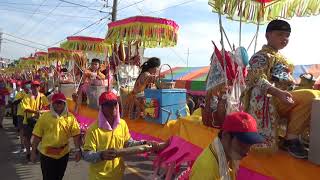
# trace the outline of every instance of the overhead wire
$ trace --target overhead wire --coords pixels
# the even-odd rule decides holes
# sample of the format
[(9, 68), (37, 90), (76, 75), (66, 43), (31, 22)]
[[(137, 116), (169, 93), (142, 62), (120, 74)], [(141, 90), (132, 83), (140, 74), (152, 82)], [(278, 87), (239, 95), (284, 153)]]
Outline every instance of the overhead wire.
[[(172, 7), (176, 7), (193, 1), (195, 0), (190, 0), (188, 1), (182, 2), (182, 3), (167, 7), (163, 9), (159, 10), (146, 13), (143, 13), (142, 9), (140, 9), (137, 5), (137, 3), (135, 3), (131, 5), (125, 6), (128, 7), (135, 6), (135, 8), (139, 11), (141, 15), (149, 14), (154, 12), (158, 12), (168, 9)], [(179, 59), (182, 63), (187, 64), (187, 60), (186, 60), (179, 55), (174, 49), (170, 48), (169, 48)], [(141, 2), (143, 1), (138, 1)]]
[[(144, 14), (152, 14), (156, 13), (172, 8), (180, 6), (191, 2), (195, 1), (197, 0), (189, 0), (187, 1), (186, 1), (173, 5), (167, 7), (159, 10), (151, 11)], [(179, 55), (173, 48), (169, 48), (184, 64), (187, 64), (187, 60), (186, 60)]]
[[(110, 15), (110, 14), (92, 23), (76, 32), (71, 35), (72, 36), (76, 35), (91, 27), (96, 24), (100, 22), (104, 19), (108, 18)], [(120, 9), (118, 10), (122, 10), (125, 9), (142, 2), (146, 0), (141, 0), (139, 1), (134, 3)], [(33, 13), (32, 16), (34, 15), (47, 0), (44, 0), (39, 6)], [(60, 40), (52, 44), (51, 46), (53, 46), (63, 41), (64, 40), (66, 39), (64, 38), (65, 39)], [(81, 5), (76, 3), (73, 3), (73, 5), (77, 5), (82, 7), (86, 7), (86, 8), (90, 6)], [(61, 1), (71, 4), (72, 2), (67, 1), (63, 0), (58, 0)], [(99, 10), (98, 10), (99, 12), (101, 11)], [(48, 47), (50, 47), (49, 45)]]
[(49, 47), (50, 46), (40, 43), (36, 42), (23, 38), (12, 35), (7, 33), (3, 33), (3, 34), (11, 37), (14, 38), (24, 41), (31, 43), (37, 44), (45, 47)]
[(181, 3), (170, 6), (167, 7), (159, 10), (151, 11), (144, 14), (152, 14), (166, 10), (172, 8), (186, 4), (191, 3), (189, 2), (197, 1), (195, 0), (187, 0), (189, 1), (185, 1)]
[(118, 9), (118, 13), (119, 12), (125, 9), (135, 5), (143, 2), (144, 1), (146, 0), (141, 0), (139, 1), (138, 1), (129, 5), (126, 6)]
[(28, 47), (36, 49), (43, 50), (45, 51), (46, 49), (41, 48), (33, 46), (19, 42), (5, 38), (3, 38), (3, 40), (7, 40), (6, 41), (18, 44)]
[[(46, 47), (50, 47), (51, 46), (45, 45)], [(91, 6), (94, 2), (90, 4)], [(80, 8), (82, 7), (77, 7)], [(52, 30), (54, 29), (53, 27)], [(61, 3), (62, 3), (61, 1), (60, 5)], [(58, 6), (60, 7), (62, 6)], [(52, 10), (51, 12), (53, 12)], [(56, 5), (56, 7), (57, 7), (57, 6)]]
[[(148, 13), (143, 13), (141, 9), (137, 7), (137, 4), (136, 7), (140, 13), (141, 15), (148, 14), (152, 14), (158, 12), (159, 12), (175, 7), (183, 5), (191, 2), (195, 1), (197, 0), (189, 0), (187, 1), (181, 2), (181, 3), (170, 6), (167, 7), (159, 10), (147, 12)], [(187, 64), (187, 60), (186, 60), (179, 55), (174, 49), (170, 48), (169, 49), (185, 64)]]
[[(48, 14), (47, 12), (47, 15), (36, 24), (34, 25), (30, 28), (32, 33), (33, 28), (34, 29), (44, 21), (58, 8), (63, 2), (59, 2)], [(28, 32), (27, 32), (22, 35), (25, 35), (29, 33), (30, 34), (29, 30)]]
[[(38, 6), (41, 4), (29, 3), (22, 3), (6, 2), (0, 2), (0, 7), (2, 3), (3, 4), (12, 5), (29, 6)], [(68, 5), (64, 5), (59, 7), (75, 7), (78, 5), (72, 5), (74, 6)], [(51, 5), (42, 5), (42, 7), (54, 7)], [(90, 7), (101, 7), (99, 6), (87, 6)]]
[[(95, 17), (91, 16), (93, 17), (85, 16), (77, 16), (69, 14), (59, 14), (53, 13), (55, 14), (51, 14), (51, 16), (56, 16), (65, 17), (74, 18), (87, 19), (91, 19)], [(13, 12), (11, 11), (15, 12), (27, 14), (33, 14), (33, 12), (31, 11), (23, 11), (4, 9), (0, 9), (0, 11), (8, 11)], [(41, 15), (45, 15), (48, 13), (46, 12), (39, 12), (34, 14)]]
[[(53, 32), (51, 31), (53, 31), (57, 32), (58, 30), (54, 28), (50, 28), (52, 29), (48, 32), (47, 33), (49, 34)], [(68, 22), (68, 20), (64, 20), (64, 21), (58, 23), (60, 25), (60, 24), (64, 24)], [(88, 13), (89, 10), (87, 9), (86, 11), (83, 11), (81, 12), (85, 14)], [(95, 1), (91, 3), (87, 6), (92, 6), (95, 2)], [(92, 20), (88, 20), (86, 23), (94, 22)], [(75, 9), (81, 8), (83, 7), (77, 6), (76, 5)], [(90, 19), (96, 18), (96, 15), (95, 17), (91, 17)], [(65, 26), (60, 26), (58, 27), (62, 27), (58, 29), (61, 29), (63, 27)], [(56, 26), (58, 24), (56, 23), (55, 23)], [(74, 12), (74, 13), (78, 13), (76, 12), (78, 11)], [(60, 18), (59, 20), (61, 20)], [(56, 22), (58, 22), (57, 20)]]
[[(105, 16), (94, 22), (79, 30), (71, 35), (72, 36), (76, 35), (91, 27), (96, 24), (109, 17), (111, 15), (109, 14), (106, 16)], [(6, 38), (7, 41), (18, 44), (33, 48), (38, 49), (45, 50), (45, 49), (33, 46), (19, 42), (12, 40), (8, 39), (8, 41)], [(50, 46), (45, 45), (45, 47), (50, 47), (59, 43), (63, 41), (65, 38), (62, 40), (58, 41), (52, 45)], [(35, 42), (21, 38), (19, 39), (24, 40), (29, 42), (34, 43), (35, 43)], [(37, 10), (32, 12), (32, 16), (37, 13), (39, 12)], [(101, 29), (100, 31), (103, 30), (103, 25)], [(94, 2), (89, 5), (91, 6)], [(19, 37), (14, 36), (18, 39)], [(40, 45), (44, 46), (43, 44)], [(42, 5), (44, 4), (43, 2)], [(36, 43), (39, 44), (41, 43)], [(68, 16), (67, 14), (66, 16)]]
[[(32, 18), (34, 15), (42, 6), (47, 0), (43, 0), (36, 10), (34, 11), (33, 12), (31, 16), (30, 15), (29, 20), (32, 19)], [(20, 26), (21, 27), (17, 29), (18, 31), (19, 32), (22, 28), (23, 30), (23, 27), (30, 21), (26, 20), (28, 21), (24, 21), (24, 23)]]
[[(103, 27), (104, 25), (103, 21), (102, 21), (98, 23), (96, 29), (95, 27), (92, 31), (88, 32), (89, 37), (90, 36), (96, 31), (99, 29), (100, 30), (102, 25)], [(105, 20), (105, 19), (104, 18), (104, 20)]]
[[(99, 29), (99, 33), (97, 34), (101, 35), (100, 34), (103, 29), (105, 25), (103, 22), (104, 21), (98, 22), (102, 24), (100, 26), (98, 25), (99, 26), (88, 34), (90, 35), (92, 34)], [(100, 9), (102, 10), (105, 6), (104, 6)], [(105, 20), (105, 19), (104, 18), (104, 20)], [(106, 24), (107, 24), (107, 23), (106, 22)]]
[(91, 8), (88, 6), (76, 3), (64, 0), (59, 0), (59, 1), (70, 4), (80, 6), (88, 9), (91, 10), (97, 11), (103, 13), (110, 13), (105, 11), (104, 11), (93, 8)]
[[(76, 32), (71, 35), (68, 36), (73, 36), (78, 34), (82, 32), (87, 29), (88, 29), (93, 26), (100, 23), (101, 21), (111, 16), (111, 13), (107, 14), (109, 15), (103, 17), (92, 23), (88, 25)], [(65, 40), (67, 38), (63, 38), (65, 39), (60, 40), (55, 43), (54, 43), (50, 46), (53, 46)], [(93, 5), (94, 3), (93, 1), (89, 6)], [(101, 9), (102, 10), (104, 7), (101, 8)], [(88, 22), (89, 24), (89, 21)]]
[[(106, 15), (108, 16), (103, 17), (91, 24), (83, 28), (69, 36), (73, 36), (78, 34), (89, 28), (94, 25), (98, 23), (104, 19), (108, 18), (110, 15)], [(65, 40), (66, 38), (63, 39), (58, 41), (52, 44), (51, 46), (53, 46)]]
[(98, 35), (100, 38), (102, 31), (103, 33), (104, 28), (106, 31), (107, 27), (106, 29), (107, 25), (107, 22), (106, 24), (103, 25), (105, 26), (101, 26), (103, 27), (99, 30)]

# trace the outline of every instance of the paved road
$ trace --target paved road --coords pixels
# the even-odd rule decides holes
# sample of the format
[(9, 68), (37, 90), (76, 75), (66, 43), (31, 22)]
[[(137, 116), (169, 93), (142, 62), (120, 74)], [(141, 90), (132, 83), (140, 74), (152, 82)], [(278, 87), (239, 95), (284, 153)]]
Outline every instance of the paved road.
[[(25, 161), (25, 154), (16, 154), (12, 152), (16, 151), (19, 147), (19, 140), (12, 124), (12, 120), (8, 118), (4, 120), (4, 129), (0, 129), (0, 171), (1, 169), (0, 178), (2, 180), (40, 180), (42, 179), (40, 166), (39, 161), (35, 164)], [(135, 180), (151, 179), (152, 173), (152, 161), (153, 157), (145, 158), (147, 157), (141, 157), (134, 156), (126, 158), (126, 162), (127, 166), (124, 179)], [(64, 180), (86, 180), (88, 176), (87, 174), (88, 170), (88, 165), (85, 161), (81, 161), (77, 163), (73, 161), (71, 155), (64, 178)]]

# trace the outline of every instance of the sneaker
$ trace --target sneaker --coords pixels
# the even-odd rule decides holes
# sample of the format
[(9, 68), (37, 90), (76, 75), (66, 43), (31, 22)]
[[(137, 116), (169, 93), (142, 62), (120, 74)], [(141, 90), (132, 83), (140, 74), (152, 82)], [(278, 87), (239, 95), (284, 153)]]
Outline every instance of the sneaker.
[(26, 152), (26, 148), (22, 148), (13, 152), (11, 153), (16, 154), (25, 153)]
[(290, 145), (289, 143), (288, 150), (289, 154), (296, 158), (301, 159), (306, 159), (308, 157), (308, 153), (305, 149), (305, 148), (301, 142), (297, 139), (293, 139), (295, 140), (290, 140)]
[(287, 140), (281, 137), (279, 137), (279, 148), (285, 151), (288, 151), (289, 147), (289, 146), (291, 143), (291, 141), (289, 140)]

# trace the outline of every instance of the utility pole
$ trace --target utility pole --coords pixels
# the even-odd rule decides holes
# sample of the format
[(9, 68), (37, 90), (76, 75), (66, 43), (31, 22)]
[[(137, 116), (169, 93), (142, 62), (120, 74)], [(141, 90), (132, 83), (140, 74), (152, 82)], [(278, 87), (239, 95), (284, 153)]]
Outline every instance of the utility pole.
[(118, 0), (113, 0), (112, 13), (112, 20), (111, 18), (112, 22), (115, 21), (116, 21), (117, 17), (117, 12)]

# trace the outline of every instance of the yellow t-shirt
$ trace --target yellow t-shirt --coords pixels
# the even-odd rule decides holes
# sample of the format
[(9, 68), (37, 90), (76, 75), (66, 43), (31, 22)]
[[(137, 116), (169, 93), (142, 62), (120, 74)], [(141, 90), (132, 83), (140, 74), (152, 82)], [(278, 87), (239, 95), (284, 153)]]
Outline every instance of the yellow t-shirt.
[(65, 113), (59, 117), (55, 117), (51, 112), (47, 112), (40, 116), (40, 117), (37, 121), (33, 130), (33, 135), (40, 137), (41, 139), (39, 150), (42, 154), (55, 159), (58, 159), (66, 155), (69, 151), (68, 140), (72, 137), (80, 134), (80, 128), (78, 123), (75, 117), (70, 113)]
[[(203, 151), (199, 156), (193, 165), (191, 172), (189, 176), (189, 180), (221, 180), (221, 178), (219, 172), (219, 165), (217, 155), (213, 148), (206, 147)], [(232, 180), (235, 180), (235, 172), (233, 169), (229, 168), (229, 172)]]
[[(21, 91), (17, 93), (15, 99), (15, 101), (20, 100), (22, 100), (27, 94), (26, 95), (25, 91)], [(22, 116), (24, 116), (24, 112), (21, 106), (21, 101), (18, 105), (17, 111), (17, 115)]]
[[(130, 135), (128, 127), (125, 121), (121, 119), (119, 125), (112, 131), (105, 130), (98, 128), (97, 122), (95, 123), (87, 130), (85, 140), (84, 151), (93, 151), (97, 152), (106, 150), (111, 148), (118, 149), (122, 149), (125, 143), (130, 139)], [(118, 157), (113, 160), (105, 161), (100, 161), (96, 163), (91, 163), (89, 170), (89, 180), (122, 180), (125, 168), (122, 158)]]
[(197, 108), (193, 113), (192, 116), (202, 116), (202, 113), (201, 108)]
[(27, 124), (27, 118), (29, 118), (33, 116), (35, 116), (35, 114), (31, 113), (25, 113), (25, 110), (28, 109), (33, 110), (35, 111), (40, 110), (44, 107), (49, 105), (49, 102), (47, 98), (44, 94), (40, 93), (39, 94), (36, 98), (34, 98), (30, 95), (32, 94), (27, 94), (24, 99), (23, 99), (21, 103), (21, 107), (24, 113), (24, 117), (23, 124)]

